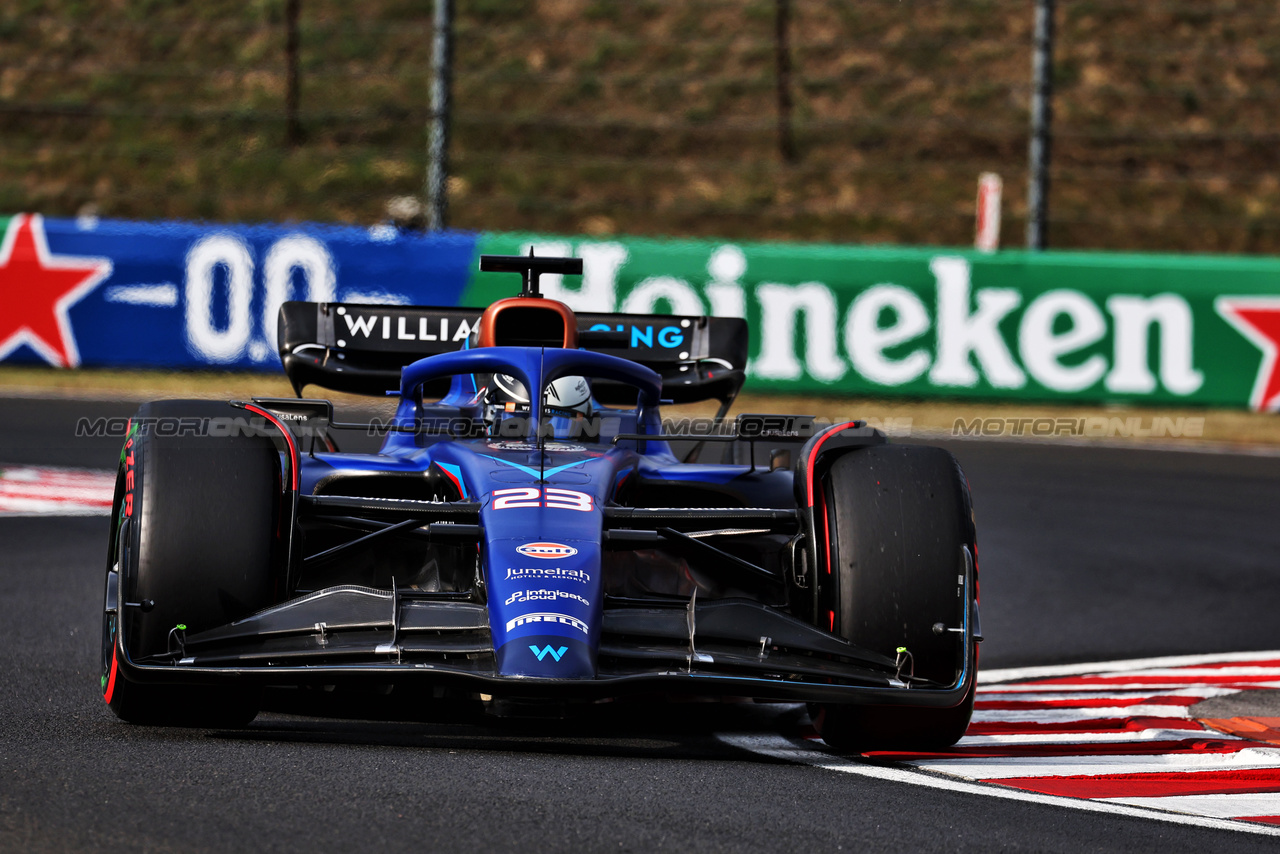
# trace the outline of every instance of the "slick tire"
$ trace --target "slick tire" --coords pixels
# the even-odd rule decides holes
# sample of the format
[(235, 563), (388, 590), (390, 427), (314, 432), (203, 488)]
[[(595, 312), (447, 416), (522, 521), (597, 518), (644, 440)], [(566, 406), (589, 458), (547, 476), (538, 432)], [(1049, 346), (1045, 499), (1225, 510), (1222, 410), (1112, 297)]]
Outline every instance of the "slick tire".
[(102, 690), (115, 715), (130, 723), (179, 726), (244, 726), (256, 716), (260, 692), (250, 689), (129, 681), (118, 666), (117, 632), (123, 624), (125, 646), (132, 661), (172, 651), (171, 630), (183, 624), (185, 636), (242, 618), (272, 604), (282, 553), (277, 541), (281, 468), (277, 450), (268, 436), (207, 434), (202, 427), (184, 428), (182, 424), (207, 424), (207, 418), (248, 418), (248, 413), (227, 404), (207, 401), (163, 401), (144, 405), (133, 419), (138, 428), (126, 439), (116, 491), (115, 528), (107, 570), (119, 565), (116, 609), (104, 608)]
[[(967, 607), (957, 577), (964, 567), (963, 547), (975, 553), (975, 533), (968, 485), (954, 456), (940, 448), (908, 445), (879, 445), (848, 453), (833, 464), (824, 483), (825, 509), (830, 536), (832, 583), (828, 601), (837, 633), (858, 645), (893, 658), (900, 646), (911, 653), (914, 675), (943, 684), (954, 683), (960, 650), (955, 632), (934, 632), (934, 624), (957, 628)], [(975, 672), (968, 673), (968, 691), (959, 706), (944, 708), (826, 704), (817, 706), (814, 722), (824, 741), (840, 750), (890, 749), (929, 750), (951, 746), (963, 736), (973, 712)]]

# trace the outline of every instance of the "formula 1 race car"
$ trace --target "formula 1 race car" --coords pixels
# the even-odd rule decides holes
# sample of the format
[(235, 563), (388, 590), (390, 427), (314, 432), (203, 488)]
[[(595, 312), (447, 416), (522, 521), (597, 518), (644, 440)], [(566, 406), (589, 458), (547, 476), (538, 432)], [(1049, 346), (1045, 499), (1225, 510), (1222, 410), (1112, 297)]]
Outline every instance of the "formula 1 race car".
[[(735, 318), (579, 313), (538, 293), (540, 274), (581, 274), (581, 259), (483, 255), (480, 270), (521, 273), (523, 294), (477, 309), (288, 302), (280, 310), (278, 348), (298, 399), (153, 402), (132, 419), (120, 463), (105, 583), (102, 689), (109, 707), (126, 722), (181, 725), (238, 725), (253, 720), (265, 688), (467, 699), (500, 714), (541, 714), (623, 697), (734, 697), (808, 702), (823, 740), (841, 749), (942, 747), (961, 738), (973, 710), (979, 632), (975, 532), (967, 483), (950, 452), (932, 447), (893, 444), (859, 420), (827, 425), (810, 416), (726, 415), (744, 380), (748, 324)], [(337, 422), (331, 402), (300, 397), (306, 385), (399, 398), (388, 422)], [(717, 415), (664, 428), (661, 404), (719, 401)], [(385, 435), (378, 453), (340, 452), (335, 439), (351, 428)]]

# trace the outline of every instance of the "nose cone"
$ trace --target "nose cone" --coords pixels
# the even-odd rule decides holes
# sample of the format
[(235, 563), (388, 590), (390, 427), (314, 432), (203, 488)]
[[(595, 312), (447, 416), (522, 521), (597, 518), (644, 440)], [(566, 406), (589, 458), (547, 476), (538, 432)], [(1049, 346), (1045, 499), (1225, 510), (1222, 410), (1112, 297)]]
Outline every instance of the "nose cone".
[(481, 470), (477, 482), (489, 481), (479, 514), (484, 536), (483, 563), (489, 619), (499, 676), (558, 679), (595, 679), (603, 610), (602, 551), (603, 503), (623, 455), (570, 446), (551, 451), (530, 451), (491, 442), (489, 449), (473, 458), (473, 466)]
[(497, 655), (498, 668), (500, 675), (562, 679), (594, 679), (602, 616), (601, 554), (598, 542), (580, 540), (550, 540), (543, 529), (537, 538), (519, 539), (495, 538), (487, 541), (486, 566), (491, 630)]

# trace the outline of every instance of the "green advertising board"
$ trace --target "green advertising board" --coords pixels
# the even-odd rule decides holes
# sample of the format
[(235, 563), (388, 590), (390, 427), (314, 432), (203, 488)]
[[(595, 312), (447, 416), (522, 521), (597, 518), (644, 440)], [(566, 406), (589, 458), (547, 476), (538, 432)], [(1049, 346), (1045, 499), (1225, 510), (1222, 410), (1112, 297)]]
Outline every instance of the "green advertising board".
[[(745, 316), (752, 331), (748, 388), (755, 391), (872, 396), (907, 396), (1273, 408), (1280, 402), (1276, 349), (1280, 336), (1280, 258), (1015, 251), (990, 254), (951, 249), (576, 238), (521, 234), (484, 234), (479, 241), (479, 253), (575, 255), (585, 260), (581, 280), (544, 277), (544, 293), (580, 310)], [(462, 303), (480, 306), (512, 293), (508, 275), (475, 274), (462, 295)]]

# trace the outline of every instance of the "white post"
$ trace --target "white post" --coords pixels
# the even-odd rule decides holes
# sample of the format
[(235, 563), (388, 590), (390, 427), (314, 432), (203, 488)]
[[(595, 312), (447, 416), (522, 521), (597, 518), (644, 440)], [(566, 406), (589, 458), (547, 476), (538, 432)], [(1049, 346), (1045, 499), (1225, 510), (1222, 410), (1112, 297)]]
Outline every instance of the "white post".
[(979, 252), (992, 253), (998, 250), (1000, 234), (1002, 210), (1002, 179), (998, 174), (987, 172), (979, 175), (976, 218), (975, 247)]

